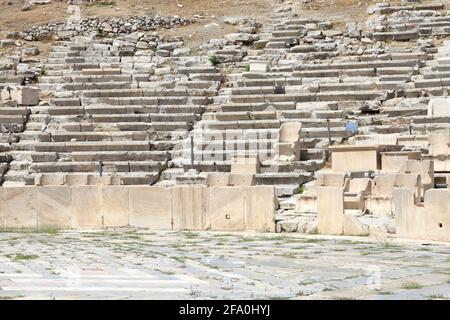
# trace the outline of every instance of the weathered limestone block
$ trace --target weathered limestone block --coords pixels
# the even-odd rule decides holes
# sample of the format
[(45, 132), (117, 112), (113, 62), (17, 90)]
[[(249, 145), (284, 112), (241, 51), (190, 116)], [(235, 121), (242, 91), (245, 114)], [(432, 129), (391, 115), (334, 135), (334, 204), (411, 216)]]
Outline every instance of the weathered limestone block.
[(103, 227), (102, 216), (102, 189), (95, 186), (77, 186), (72, 188), (72, 228), (99, 228)]
[(370, 145), (340, 145), (338, 146), (332, 146), (328, 148), (332, 153), (332, 167), (333, 171), (338, 172), (372, 171), (381, 170), (381, 151), (398, 150), (400, 146)]
[(228, 184), (228, 180), (229, 178), (227, 173), (209, 173), (207, 176), (206, 182), (208, 186), (214, 187), (215, 186), (227, 186)]
[(405, 238), (426, 238), (426, 213), (422, 208), (415, 206), (415, 199), (414, 190), (409, 188), (394, 188), (394, 201), (396, 216), (396, 233), (398, 237)]
[(64, 174), (52, 173), (50, 174), (42, 174), (35, 176), (35, 185), (40, 186), (60, 186), (64, 185)]
[(420, 152), (414, 151), (399, 151), (397, 152), (381, 152), (382, 166), (382, 171), (398, 172), (402, 170), (406, 165), (407, 160), (420, 160)]
[(231, 167), (231, 173), (239, 174), (243, 173), (244, 174), (248, 174), (252, 173), (255, 174), (260, 172), (260, 163), (259, 156), (255, 156), (257, 157), (241, 158), (235, 158), (232, 160)]
[(4, 192), (5, 188), (0, 188), (0, 229), (1, 231), (4, 227)]
[(254, 174), (238, 174), (230, 173), (232, 174), (228, 174), (228, 185), (231, 186), (239, 186), (243, 187), (248, 186), (252, 186), (256, 185), (256, 178)]
[(158, 230), (172, 230), (171, 205), (171, 192), (170, 188), (158, 187), (138, 186), (140, 187), (130, 187), (129, 191), (130, 193), (130, 218), (129, 216), (130, 226), (148, 228)]
[(259, 73), (266, 73), (268, 70), (268, 63), (265, 61), (251, 61), (249, 65), (250, 72)]
[(396, 174), (386, 174), (375, 177), (372, 183), (372, 192), (367, 198), (367, 207), (371, 212), (373, 214), (378, 216), (389, 215), (394, 215), (396, 208), (394, 202), (394, 192), (395, 188), (405, 188), (413, 190), (417, 201), (419, 201), (422, 191), (422, 187), (420, 175), (416, 173), (400, 173)]
[(173, 230), (208, 230), (210, 227), (210, 219), (207, 200), (208, 200), (208, 192), (207, 187), (203, 186), (189, 185), (180, 185), (172, 188), (172, 209)]
[(345, 182), (346, 174), (344, 173), (317, 173), (316, 176), (317, 182), (316, 180), (316, 185), (319, 186), (328, 186), (343, 187)]
[(245, 229), (244, 220), (244, 195), (243, 188), (239, 187), (209, 187), (209, 193), (208, 208), (209, 212), (208, 214), (211, 219), (211, 230), (222, 231), (241, 231)]
[(244, 225), (245, 230), (253, 230), (261, 232), (275, 232), (275, 211), (278, 207), (273, 186), (253, 186), (243, 188), (245, 194), (244, 195), (245, 204)]
[(3, 221), (5, 229), (17, 229), (30, 228), (35, 229), (37, 226), (37, 189), (33, 187), (13, 187), (4, 189), (4, 206)]
[(425, 203), (426, 219), (425, 226), (427, 238), (438, 241), (450, 241), (450, 190), (446, 189), (431, 189), (426, 192), (424, 202)]
[(32, 87), (13, 87), (15, 88), (6, 89), (2, 90), (1, 95), (1, 100), (11, 100), (16, 101), (18, 105), (34, 106), (39, 104), (39, 89)]
[(209, 186), (249, 186), (256, 185), (256, 178), (255, 174), (243, 173), (235, 174), (237, 173), (211, 173), (207, 175), (206, 184)]
[(103, 197), (102, 202), (103, 204), (102, 209), (103, 221), (104, 227), (124, 227), (129, 225), (129, 188), (121, 186), (104, 186), (102, 189), (103, 193), (102, 195)]
[(376, 146), (354, 145), (356, 146), (335, 146), (328, 148), (332, 153), (332, 167), (333, 171), (343, 172), (362, 171), (376, 170), (380, 169), (380, 165), (378, 159), (378, 152)]
[(65, 185), (70, 186), (86, 186), (88, 183), (87, 184), (88, 176), (85, 174), (67, 174), (65, 177)]
[(377, 216), (386, 215), (391, 215), (393, 211), (393, 194), (395, 185), (396, 175), (394, 174), (386, 174), (375, 177), (372, 183), (372, 191), (371, 195), (367, 198), (366, 205), (371, 213)]
[(302, 194), (298, 195), (296, 203), (296, 212), (317, 213), (317, 188), (322, 186), (337, 187), (344, 187), (346, 175), (345, 173), (316, 173), (316, 181), (314, 185), (306, 189)]
[(301, 122), (285, 122), (280, 126), (279, 132), (278, 143), (274, 143), (274, 148), (277, 155), (280, 160), (286, 157), (295, 160), (300, 160), (300, 138), (302, 126)]
[(446, 132), (434, 132), (428, 134), (429, 149), (429, 153), (433, 156), (446, 156), (450, 154), (450, 133)]
[(347, 209), (359, 210), (364, 211), (365, 209), (365, 197), (370, 194), (372, 185), (371, 186), (372, 180), (369, 178), (350, 178), (352, 179), (347, 179), (344, 188), (344, 208)]
[(450, 99), (446, 98), (432, 98), (429, 103), (428, 106), (428, 116), (439, 117), (446, 117), (450, 116)]
[(419, 174), (421, 181), (421, 196), (424, 196), (424, 193), (429, 189), (433, 188), (435, 183), (434, 178), (434, 160), (420, 160), (422, 161), (414, 160), (407, 160), (401, 172), (409, 174)]
[(110, 176), (104, 176), (92, 175), (88, 175), (87, 178), (87, 183), (88, 185), (99, 186), (107, 186), (112, 184), (112, 177)]
[(350, 215), (345, 215), (344, 218), (343, 230), (343, 234), (347, 236), (368, 236), (369, 234), (369, 226), (364, 224), (360, 221), (359, 221), (357, 217)]
[(72, 226), (71, 221), (72, 206), (71, 191), (71, 187), (59, 186), (37, 187), (37, 226), (39, 229), (46, 228), (68, 229)]
[(344, 232), (344, 189), (339, 187), (318, 187), (318, 194), (317, 205), (318, 211), (318, 231), (320, 234), (335, 235), (342, 235)]

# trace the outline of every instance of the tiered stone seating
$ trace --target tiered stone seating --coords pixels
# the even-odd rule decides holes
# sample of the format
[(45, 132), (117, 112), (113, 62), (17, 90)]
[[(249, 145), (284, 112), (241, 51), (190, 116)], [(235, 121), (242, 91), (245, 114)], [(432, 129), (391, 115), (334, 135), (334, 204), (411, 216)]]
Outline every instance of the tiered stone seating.
[[(379, 33), (394, 32), (396, 39), (406, 39), (411, 36), (425, 38), (431, 35), (445, 35), (448, 14), (440, 5), (389, 6), (379, 5), (373, 12), (386, 16), (377, 20), (384, 26), (368, 31), (359, 29), (344, 31), (335, 27), (332, 22), (315, 19), (301, 19), (287, 11), (275, 12), (267, 25), (250, 31), (225, 37), (224, 45), (207, 53), (217, 55), (222, 63), (220, 67), (213, 67), (208, 56), (187, 56), (136, 49), (136, 43), (130, 42), (130, 38), (96, 41), (81, 37), (56, 43), (46, 63), (45, 74), (39, 78), (39, 87), (53, 98), (37, 107), (0, 110), (0, 117), (11, 116), (8, 112), (26, 112), (25, 125), (17, 129), (19, 140), (11, 141), (9, 169), (4, 179), (6, 184), (36, 184), (43, 174), (45, 181), (65, 181), (78, 174), (90, 177), (100, 172), (120, 184), (149, 184), (206, 183), (209, 172), (230, 172), (234, 158), (257, 158), (261, 161), (254, 183), (275, 185), (279, 196), (297, 194), (301, 185), (313, 179), (313, 173), (326, 165), (329, 143), (390, 144), (425, 154), (428, 148), (427, 133), (449, 128), (450, 115), (430, 113), (430, 103), (438, 96), (448, 96), (450, 77), (448, 40), (436, 47), (432, 41), (409, 42), (407, 46), (390, 46)], [(280, 127), (288, 123), (301, 124), (300, 141), (295, 145), (297, 158), (279, 160)], [(398, 22), (402, 16), (409, 22), (401, 27)]]
[(420, 37), (435, 36), (445, 36), (450, 34), (450, 16), (445, 10), (445, 3), (391, 6), (387, 3), (381, 3), (373, 11), (374, 14), (385, 15), (380, 24), (376, 26), (373, 36), (376, 40), (407, 40), (416, 39)]
[(177, 139), (186, 135), (204, 111), (205, 106), (211, 103), (221, 77), (217, 69), (209, 67), (184, 67), (183, 57), (179, 58), (180, 70), (161, 67), (167, 59), (156, 57), (151, 50), (131, 56), (123, 56), (119, 46), (97, 43), (85, 38), (77, 38), (72, 41), (56, 43), (48, 60), (46, 75), (39, 79), (40, 88), (53, 94), (50, 105), (41, 107), (30, 115), (26, 131), (20, 135), (20, 142), (14, 144), (15, 151), (11, 152), (13, 160), (10, 170), (5, 178), (6, 184), (38, 184), (40, 174), (81, 173), (87, 176), (102, 173), (106, 176), (113, 176), (119, 184), (154, 184), (159, 178), (161, 171), (171, 165), (171, 150)]
[[(267, 44), (263, 49), (253, 50), (243, 60), (249, 62), (250, 70), (230, 73), (222, 92), (219, 108), (204, 113), (201, 121), (197, 123), (192, 133), (194, 148), (191, 155), (191, 142), (188, 138), (177, 154), (185, 170), (193, 167), (202, 172), (219, 171), (229, 172), (233, 157), (259, 157), (262, 161), (261, 172), (281, 176), (275, 183), (285, 186), (296, 179), (299, 185), (312, 179), (309, 172), (317, 170), (324, 165), (329, 137), (327, 127), (329, 125), (332, 142), (340, 142), (356, 134), (391, 134), (412, 135), (448, 126), (446, 117), (431, 117), (427, 114), (429, 95), (447, 95), (447, 83), (427, 76), (426, 70), (435, 65), (438, 57), (418, 46), (405, 49), (387, 49), (379, 53), (367, 51), (367, 54), (344, 56), (329, 39), (342, 36), (342, 32), (332, 30), (332, 23), (318, 20), (303, 20), (288, 18), (283, 22), (270, 30), (270, 36), (260, 35), (260, 39), (266, 39)], [(285, 122), (299, 122), (303, 125), (301, 155), (300, 161), (272, 167), (271, 159), (275, 156), (274, 145), (277, 141), (279, 127)], [(294, 178), (290, 180), (285, 176), (294, 171), (308, 173), (307, 178)], [(358, 126), (357, 132), (351, 132), (345, 128), (349, 121), (356, 122)], [(258, 60), (258, 67), (252, 72), (252, 61)], [(257, 178), (257, 183), (267, 183)], [(401, 125), (397, 121), (407, 121)], [(317, 53), (328, 53), (321, 56)]]
[(1, 132), (5, 132), (16, 133), (23, 131), (25, 124), (30, 113), (29, 107), (21, 107), (15, 106), (8, 104), (0, 105), (0, 126)]
[(10, 157), (8, 153), (10, 149), (9, 144), (5, 138), (5, 135), (0, 135), (0, 184), (3, 180), (3, 177), (5, 173), (6, 173), (8, 169), (8, 165), (10, 161)]

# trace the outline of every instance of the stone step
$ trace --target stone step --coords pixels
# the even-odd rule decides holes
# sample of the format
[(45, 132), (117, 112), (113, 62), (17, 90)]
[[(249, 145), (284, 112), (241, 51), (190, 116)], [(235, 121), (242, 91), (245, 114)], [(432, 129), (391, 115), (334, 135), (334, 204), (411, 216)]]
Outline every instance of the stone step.
[[(118, 131), (120, 132), (59, 132), (49, 133), (45, 138), (46, 141), (63, 142), (88, 142), (101, 141), (108, 142), (141, 141), (148, 141), (151, 145), (150, 150), (156, 149), (157, 150), (166, 150), (172, 147), (175, 142), (169, 141), (150, 141), (152, 138), (152, 134), (147, 131), (136, 131), (124, 132)], [(44, 141), (41, 137), (39, 141)]]
[[(324, 161), (296, 161), (288, 163), (289, 162), (280, 162), (275, 165), (269, 160), (267, 161), (262, 161), (261, 173), (287, 173), (295, 171), (309, 172), (313, 172), (318, 170), (324, 166)], [(232, 160), (226, 160), (222, 161), (218, 160), (212, 161), (194, 161), (194, 169), (195, 169), (201, 172), (230, 172), (231, 168)], [(188, 171), (192, 166), (190, 160), (183, 160), (178, 164), (183, 167), (183, 171)]]
[[(97, 104), (122, 105), (184, 105), (188, 104), (188, 97), (174, 97), (114, 97), (106, 98), (108, 97), (102, 98), (86, 98), (83, 100), (83, 104)], [(192, 103), (195, 104), (195, 102)]]
[(449, 87), (450, 85), (450, 76), (449, 78), (429, 79), (419, 80), (415, 80), (414, 83), (415, 87), (418, 88), (426, 88), (445, 87)]
[(450, 79), (450, 71), (446, 72), (434, 72), (424, 73), (423, 75), (424, 79)]
[(29, 108), (25, 107), (2, 107), (4, 106), (0, 107), (0, 116), (26, 116), (30, 114), (31, 112)]
[(57, 125), (58, 130), (62, 131), (73, 132), (101, 132), (122, 131), (144, 131), (151, 130), (153, 124), (146, 122), (120, 122), (112, 123), (74, 122), (68, 122), (66, 123), (62, 123)]
[(71, 155), (72, 160), (77, 162), (94, 161), (159, 161), (168, 161), (170, 153), (162, 151), (97, 151), (95, 152), (72, 152)]
[(40, 152), (66, 152), (89, 151), (149, 151), (154, 150), (153, 142), (147, 141), (104, 141), (100, 142), (94, 141), (79, 141), (75, 142), (72, 141), (68, 142), (42, 142), (34, 144), (34, 150)]
[(132, 82), (134, 79), (133, 75), (129, 74), (120, 74), (116, 75), (75, 75), (71, 77), (73, 83), (95, 83), (116, 82)]
[(281, 111), (290, 110), (296, 110), (296, 102), (285, 102), (268, 104), (264, 102), (265, 103), (249, 103), (245, 102), (243, 103), (228, 103), (221, 106), (222, 112), (260, 112), (274, 110), (283, 110)]
[(299, 37), (303, 35), (303, 32), (299, 30), (276, 30), (272, 32), (272, 36), (276, 38), (282, 37)]
[(378, 61), (356, 62), (342, 62), (338, 63), (318, 64), (302, 64), (296, 67), (294, 71), (301, 71), (334, 70), (364, 69), (373, 69), (391, 67), (397, 68), (398, 67), (414, 67), (420, 65), (420, 61), (416, 59), (403, 59), (405, 60), (387, 61)]
[[(99, 172), (99, 164), (96, 160), (95, 162), (48, 162), (34, 163), (30, 164), (29, 169), (30, 173), (53, 173), (60, 172), (64, 173), (71, 172), (75, 173)], [(151, 161), (105, 161), (104, 163), (103, 172), (108, 173), (113, 173), (118, 172), (122, 173), (127, 172), (159, 172), (164, 169), (166, 165), (165, 162)]]
[[(131, 82), (121, 82), (115, 81), (117, 82), (109, 82), (111, 83), (106, 82), (100, 83), (102, 82), (86, 83), (70, 83), (64, 84), (60, 86), (62, 90), (67, 91), (72, 91), (95, 90), (108, 90), (127, 89), (131, 89), (133, 85)], [(57, 90), (57, 87), (54, 87), (53, 90)], [(48, 86), (46, 87), (50, 88), (52, 87)]]
[(217, 68), (213, 67), (203, 66), (205, 67), (186, 67), (178, 68), (178, 73), (183, 74), (189, 75), (196, 74), (219, 74), (219, 70)]
[(81, 102), (79, 98), (54, 98), (52, 99), (51, 100), (51, 104), (55, 106), (81, 106)]
[(215, 81), (220, 82), (223, 80), (223, 76), (219, 73), (193, 73), (195, 74), (190, 74), (190, 79), (196, 81)]
[(234, 88), (231, 90), (233, 95), (246, 95), (275, 94), (276, 92), (276, 88), (267, 86), (265, 87), (242, 87)]
[(301, 173), (293, 172), (277, 172), (273, 173), (260, 173), (256, 174), (256, 181), (257, 185), (280, 185), (293, 184), (297, 184), (301, 185), (305, 183), (313, 180), (313, 174), (308, 172), (299, 172)]
[(302, 85), (302, 78), (284, 77), (276, 77), (278, 78), (268, 79), (247, 79), (235, 82), (238, 87), (242, 87), (246, 88), (251, 87), (274, 87), (278, 85), (282, 86), (291, 85), (293, 86)]
[(266, 49), (283, 49), (288, 50), (288, 44), (284, 41), (271, 41), (266, 44)]
[(151, 113), (150, 116), (151, 122), (186, 122), (195, 123), (200, 118), (195, 115), (196, 114), (188, 113), (171, 113), (173, 114), (167, 113)]
[(273, 119), (277, 119), (277, 115), (276, 111), (253, 111), (249, 112), (222, 112), (207, 114), (203, 114), (203, 119), (208, 119), (222, 121), (226, 121), (249, 120), (254, 120)]
[(393, 98), (395, 97), (395, 93), (381, 90), (361, 90), (357, 91), (332, 91), (315, 93), (293, 94), (283, 94), (249, 95), (232, 96), (231, 101), (234, 103), (255, 103), (278, 102), (303, 102), (326, 101), (382, 101)]
[(413, 107), (403, 108), (395, 107), (391, 108), (383, 107), (381, 110), (381, 114), (385, 114), (389, 117), (401, 117), (417, 115), (427, 115), (428, 109), (428, 107)]
[(0, 125), (4, 125), (15, 124), (23, 125), (26, 121), (26, 116), (20, 114), (12, 115), (4, 115), (0, 114)]
[[(193, 124), (192, 123), (180, 122), (152, 122), (152, 128), (156, 131), (168, 132), (172, 132), (177, 133), (173, 131), (182, 130), (180, 131), (192, 130), (193, 126)], [(182, 134), (182, 131), (178, 133)]]
[(415, 30), (402, 31), (398, 31), (378, 32), (374, 32), (373, 34), (373, 38), (378, 41), (386, 41), (391, 40), (395, 41), (402, 40), (411, 40), (419, 38), (419, 33), (417, 29), (413, 29)]
[(81, 71), (82, 75), (96, 76), (105, 75), (119, 75), (122, 73), (121, 68), (98, 68), (98, 64), (97, 63), (97, 68), (95, 68), (95, 64), (92, 65), (93, 68), (85, 68), (88, 66), (84, 66), (83, 70), (82, 68)]
[(88, 98), (115, 97), (186, 97), (188, 94), (187, 90), (183, 89), (121, 89), (115, 89), (113, 90), (87, 90), (83, 91), (83, 96)]

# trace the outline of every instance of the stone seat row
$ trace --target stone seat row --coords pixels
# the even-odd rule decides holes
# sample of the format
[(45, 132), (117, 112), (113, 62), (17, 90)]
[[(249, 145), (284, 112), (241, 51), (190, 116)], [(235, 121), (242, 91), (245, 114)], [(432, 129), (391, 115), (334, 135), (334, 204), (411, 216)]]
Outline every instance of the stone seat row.
[[(197, 127), (193, 129), (192, 134), (199, 139), (202, 137), (208, 141), (214, 140), (241, 139), (266, 139), (269, 137), (277, 138), (279, 127), (275, 128), (253, 129), (254, 128), (246, 129), (214, 129)], [(303, 139), (308, 138), (324, 138), (328, 137), (328, 132), (327, 128), (319, 127), (312, 127), (308, 128), (306, 127), (301, 131), (300, 135)], [(354, 135), (344, 128), (336, 127), (329, 128), (333, 138), (348, 138)], [(404, 131), (409, 129), (406, 125)]]
[[(39, 174), (34, 177), (35, 179), (34, 185), (41, 186), (64, 186), (62, 185), (70, 186), (99, 186), (118, 185), (122, 185), (126, 184), (127, 180), (123, 180), (123, 177), (119, 175), (106, 175), (100, 176), (97, 174), (85, 174), (79, 173), (75, 174), (53, 173), (48, 173), (44, 174)], [(148, 178), (151, 179), (152, 175), (148, 173)], [(134, 177), (138, 179), (138, 176)]]
[[(279, 119), (344, 119), (348, 112), (343, 110), (337, 110), (315, 109), (314, 108), (308, 109), (284, 110), (251, 111), (230, 111), (233, 110), (228, 104), (229, 110), (221, 108), (221, 112), (211, 113), (204, 113), (201, 119), (208, 120), (230, 121), (249, 120), (256, 120)], [(241, 107), (237, 107), (238, 110)]]
[(83, 97), (89, 98), (112, 97), (186, 97), (189, 95), (189, 91), (186, 89), (116, 89), (112, 90), (83, 90), (82, 93)]
[[(56, 162), (43, 162), (31, 163), (28, 169), (30, 173), (50, 173), (67, 172), (78, 173), (82, 172), (87, 173), (92, 173), (99, 172), (99, 161), (86, 161)], [(167, 163), (164, 161), (105, 161), (103, 164), (103, 172), (108, 173), (133, 173), (160, 172), (167, 167)], [(13, 162), (10, 169), (14, 169), (14, 165), (18, 165)]]
[[(163, 97), (114, 97), (92, 98), (83, 98), (83, 104), (95, 104), (124, 105), (185, 105), (189, 104), (198, 105), (207, 105), (212, 103), (212, 99), (210, 97), (200, 96), (185, 97), (173, 96), (167, 96)], [(81, 105), (80, 101), (77, 102), (76, 99), (68, 100), (70, 98), (58, 98), (56, 104), (65, 106), (72, 105)]]
[[(66, 152), (57, 150), (58, 151), (50, 151), (12, 152), (10, 153), (12, 160), (23, 161), (29, 161), (34, 163), (55, 161), (76, 162), (81, 162), (86, 161), (90, 162), (95, 161), (135, 161), (133, 162), (142, 161), (165, 161), (169, 159), (170, 154), (166, 151), (126, 151), (122, 150), (108, 151), (98, 150), (88, 151), (70, 151)], [(58, 149), (56, 148), (48, 148), (51, 149)]]
[(351, 100), (370, 101), (382, 101), (391, 99), (397, 96), (403, 96), (400, 91), (399, 95), (393, 90), (363, 90), (359, 91), (334, 91), (320, 92), (316, 93), (312, 92), (297, 94), (280, 94), (246, 95), (233, 95), (231, 98), (231, 102), (236, 103), (254, 103), (277, 102), (299, 102), (332, 101), (347, 101)]
[[(19, 134), (21, 140), (39, 142), (79, 142), (83, 141), (92, 142), (96, 141), (111, 142), (140, 141), (148, 141), (152, 139), (152, 133), (148, 131), (129, 131), (93, 132), (46, 132), (28, 130)], [(173, 142), (167, 141), (152, 141), (152, 143), (155, 147), (156, 150), (165, 150), (172, 147)]]
[(347, 122), (339, 119), (330, 119), (329, 122), (325, 119), (296, 119), (280, 119), (236, 120), (232, 121), (228, 120), (203, 120), (198, 123), (198, 127), (206, 129), (219, 129), (223, 130), (236, 129), (268, 129), (279, 128), (283, 123), (290, 122), (301, 122), (307, 129), (312, 128), (316, 128), (321, 127), (326, 129), (327, 123), (329, 123), (330, 128), (338, 128), (345, 127)]
[(401, 59), (399, 60), (390, 60), (372, 61), (350, 62), (329, 63), (315, 64), (301, 64), (295, 67), (294, 71), (307, 71), (320, 70), (335, 69), (339, 70), (346, 69), (365, 69), (384, 68), (389, 67), (393, 68), (400, 67), (408, 67), (423, 66), (423, 62), (418, 59)]
[(350, 81), (354, 78), (360, 77), (377, 78), (385, 78), (391, 76), (409, 76), (418, 74), (418, 67), (383, 67), (381, 68), (366, 68), (344, 69), (339, 69), (327, 68), (315, 70), (290, 71), (286, 71), (286, 73), (270, 72), (264, 74), (248, 73), (243, 73), (243, 78), (256, 81), (261, 80), (281, 79), (285, 78), (286, 83), (290, 85), (298, 85), (303, 84), (310, 78), (330, 78), (323, 81), (339, 79)]
[(100, 122), (109, 122), (107, 121), (100, 121), (103, 115), (108, 115), (125, 118), (129, 117), (138, 119), (141, 118), (145, 118), (149, 121), (155, 122), (162, 121), (192, 121), (196, 120), (196, 115), (202, 114), (204, 107), (202, 106), (188, 105), (161, 105), (157, 106), (131, 105), (119, 105), (95, 104), (94, 105), (78, 106), (71, 106), (51, 107), (47, 109), (48, 114), (55, 117), (60, 116), (81, 115), (92, 115), (94, 119)]
[(441, 3), (435, 3), (430, 4), (421, 4), (407, 5), (389, 6), (391, 5), (385, 6), (379, 6), (373, 9), (373, 13), (378, 14), (390, 14), (401, 11), (421, 11), (438, 10), (442, 10), (445, 8), (445, 4)]
[[(359, 82), (331, 83), (327, 83), (307, 84), (305, 89), (309, 92), (318, 92), (341, 91), (355, 91), (362, 90), (360, 91), (379, 90), (399, 90), (405, 88), (405, 82), (403, 81), (377, 82), (361, 81)], [(303, 86), (297, 85), (292, 86), (290, 85), (282, 85), (278, 84), (277, 86), (251, 86), (232, 88), (232, 95), (265, 95), (276, 94), (281, 87), (285, 93), (293, 92), (301, 92)], [(440, 80), (422, 80), (422, 83), (431, 87), (440, 86), (446, 86), (447, 82)]]

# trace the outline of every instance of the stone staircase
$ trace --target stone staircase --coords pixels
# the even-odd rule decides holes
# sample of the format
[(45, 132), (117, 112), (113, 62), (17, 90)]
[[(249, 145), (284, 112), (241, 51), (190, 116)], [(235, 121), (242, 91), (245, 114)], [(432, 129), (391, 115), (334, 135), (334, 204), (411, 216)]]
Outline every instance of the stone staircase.
[(159, 179), (160, 173), (171, 165), (171, 150), (178, 139), (184, 136), (200, 118), (206, 105), (211, 103), (221, 76), (217, 69), (208, 67), (186, 67), (182, 57), (172, 64), (180, 63), (179, 69), (164, 66), (168, 59), (155, 56), (152, 51), (146, 51), (146, 55), (124, 56), (120, 46), (98, 43), (86, 38), (79, 37), (73, 40), (57, 43), (53, 48), (46, 65), (46, 75), (39, 78), (39, 88), (54, 95), (49, 104), (32, 108), (28, 118), (25, 131), (18, 128), (20, 140), (12, 144), (10, 169), (5, 177), (5, 185), (35, 184), (36, 176), (55, 173), (86, 174), (98, 173), (101, 165), (105, 175), (113, 175), (118, 184), (153, 184)]
[[(377, 16), (371, 28), (364, 30), (357, 26), (345, 31), (338, 24), (320, 19), (302, 19), (287, 10), (275, 10), (268, 24), (258, 27), (241, 27), (242, 33), (226, 38), (225, 45), (201, 55), (176, 55), (171, 51), (139, 50), (129, 35), (126, 39), (92, 39), (81, 37), (56, 43), (45, 64), (45, 74), (39, 78), (38, 86), (50, 99), (37, 106), (16, 108), (0, 107), (0, 117), (2, 125), (1, 147), (7, 154), (0, 157), (4, 185), (36, 184), (42, 176), (54, 174), (96, 176), (101, 169), (104, 175), (114, 177), (109, 183), (170, 185), (189, 183), (204, 183), (208, 172), (230, 172), (233, 157), (260, 157), (262, 170), (256, 176), (256, 184), (274, 185), (280, 198), (298, 193), (300, 186), (314, 179), (314, 172), (326, 166), (328, 158), (327, 146), (331, 143), (363, 143), (405, 140), (449, 127), (449, 117), (430, 115), (428, 105), (431, 98), (448, 96), (450, 85), (450, 43), (448, 37), (448, 13), (442, 4), (409, 6), (377, 6), (372, 13)], [(302, 122), (300, 161), (274, 162), (274, 148), (282, 123)], [(12, 73), (0, 78), (2, 86), (17, 80)], [(215, 54), (223, 64), (215, 67), (207, 60)], [(358, 129), (350, 132), (349, 123)], [(170, 43), (163, 47), (171, 49)]]

